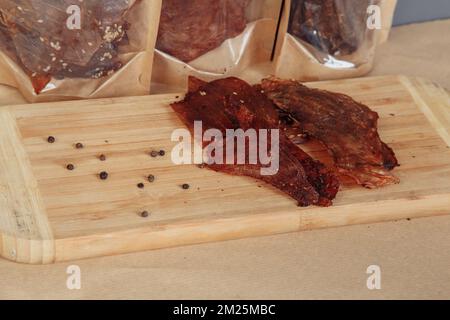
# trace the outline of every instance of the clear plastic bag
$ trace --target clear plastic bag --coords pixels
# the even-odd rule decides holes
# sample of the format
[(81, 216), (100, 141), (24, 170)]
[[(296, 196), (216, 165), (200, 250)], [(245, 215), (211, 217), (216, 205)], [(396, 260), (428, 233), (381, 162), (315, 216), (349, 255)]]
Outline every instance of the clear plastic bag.
[(82, 98), (91, 98), (148, 94), (150, 90), (151, 66), (161, 4), (159, 0), (96, 0), (82, 1), (60, 0), (0, 0), (0, 82), (19, 88), (28, 101), (49, 101)]
[(233, 75), (251, 82), (251, 70), (255, 65), (269, 64), (273, 48), (281, 7), (282, 0), (163, 0), (161, 17), (154, 64), (153, 82), (159, 85), (159, 92), (166, 92), (186, 89), (188, 74), (207, 80), (211, 80)]
[[(375, 53), (376, 47), (386, 39), (391, 27), (393, 14), (396, 2), (395, 0), (287, 0), (281, 27), (281, 34), (277, 45), (276, 74), (281, 77), (310, 81), (360, 76), (371, 70)], [(381, 18), (379, 27), (374, 19)], [(379, 13), (379, 17), (374, 16)]]

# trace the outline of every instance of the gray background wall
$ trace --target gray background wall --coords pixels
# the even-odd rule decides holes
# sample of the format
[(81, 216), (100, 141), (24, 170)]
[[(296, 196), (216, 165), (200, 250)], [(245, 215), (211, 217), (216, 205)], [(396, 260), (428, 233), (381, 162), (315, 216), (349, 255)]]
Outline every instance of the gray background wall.
[(394, 20), (394, 24), (397, 25), (439, 19), (450, 18), (450, 0), (398, 0), (397, 8)]

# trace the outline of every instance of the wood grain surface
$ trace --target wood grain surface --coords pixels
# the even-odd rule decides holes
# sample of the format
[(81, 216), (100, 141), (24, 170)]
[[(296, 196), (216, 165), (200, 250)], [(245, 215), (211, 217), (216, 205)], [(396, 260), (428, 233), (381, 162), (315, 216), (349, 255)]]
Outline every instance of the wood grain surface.
[[(3, 128), (0, 133), (0, 255), (10, 260), (25, 263), (47, 263), (175, 246), (329, 227), (449, 214), (450, 186), (449, 96), (446, 91), (423, 79), (412, 79), (400, 76), (391, 76), (315, 83), (310, 86), (346, 93), (367, 104), (380, 114), (380, 134), (395, 150), (402, 166), (395, 171), (402, 180), (401, 184), (377, 190), (368, 190), (355, 186), (344, 186), (332, 208), (298, 208), (294, 201), (276, 189), (250, 178), (229, 176), (193, 166), (174, 166), (169, 154), (175, 143), (170, 141), (173, 130), (184, 127), (168, 105), (177, 95), (170, 95), (51, 103), (0, 108), (0, 121)], [(315, 157), (326, 160), (326, 152), (317, 144), (305, 148)], [(166, 157), (149, 157), (151, 150), (166, 150)], [(99, 180), (98, 173), (108, 171), (110, 176), (107, 181)], [(56, 143), (50, 145), (46, 138), (51, 135), (56, 137)], [(157, 179), (152, 184), (145, 180), (150, 173)], [(139, 215), (144, 210), (150, 211), (150, 217), (144, 218)], [(72, 172), (65, 168), (69, 162), (76, 167)], [(184, 190), (179, 186), (188, 182), (192, 188)], [(84, 149), (74, 148), (77, 142), (83, 143)], [(99, 154), (106, 155), (106, 161), (99, 161)], [(145, 189), (136, 188), (140, 182), (145, 183)]]

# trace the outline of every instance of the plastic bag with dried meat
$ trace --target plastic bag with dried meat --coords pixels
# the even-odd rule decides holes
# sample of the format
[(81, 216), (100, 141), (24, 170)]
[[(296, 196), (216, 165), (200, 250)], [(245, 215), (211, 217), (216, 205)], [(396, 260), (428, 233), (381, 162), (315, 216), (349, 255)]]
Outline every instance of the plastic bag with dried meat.
[(186, 89), (188, 74), (207, 80), (211, 80), (233, 75), (251, 82), (251, 73), (246, 71), (254, 66), (268, 64), (272, 53), (281, 7), (282, 0), (163, 0), (161, 16), (154, 63), (153, 82), (159, 86), (159, 92), (166, 92)]
[(0, 0), (0, 67), (1, 71), (0, 82), (17, 87), (29, 101), (49, 101), (82, 98), (91, 98), (146, 94), (150, 92), (151, 65), (161, 4), (159, 0), (96, 0), (75, 2), (68, 0)]
[(279, 77), (292, 78), (308, 81), (353, 77), (365, 74), (371, 70), (377, 45), (386, 40), (391, 26), (396, 0), (286, 0), (276, 51), (276, 73)]

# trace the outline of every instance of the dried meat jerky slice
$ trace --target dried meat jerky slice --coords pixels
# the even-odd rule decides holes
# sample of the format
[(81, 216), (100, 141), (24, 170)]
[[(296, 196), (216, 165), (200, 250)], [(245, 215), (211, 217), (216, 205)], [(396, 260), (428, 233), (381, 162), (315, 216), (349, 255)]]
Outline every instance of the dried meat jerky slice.
[(249, 0), (165, 0), (163, 3), (157, 42), (156, 48), (184, 62), (189, 62), (220, 46), (225, 40), (233, 38), (237, 36), (243, 32), (247, 24), (246, 13), (246, 9), (250, 2)]
[(381, 141), (378, 131), (378, 114), (365, 105), (357, 102), (347, 95), (309, 88), (296, 81), (272, 78), (262, 80), (262, 87), (265, 93), (278, 107), (286, 112), (296, 120), (300, 130), (322, 142), (333, 156), (336, 165), (340, 173), (354, 179), (357, 183), (369, 188), (381, 187), (385, 185), (398, 183), (399, 179), (389, 172), (399, 165), (394, 153), (388, 145)]
[[(207, 83), (191, 77), (189, 83), (190, 90), (183, 101), (171, 104), (173, 108), (188, 128), (193, 131), (194, 121), (202, 121), (204, 131), (211, 129), (218, 129), (225, 135), (227, 129), (241, 129), (245, 131), (249, 129), (254, 129), (259, 133), (260, 129), (272, 130), (278, 128), (278, 113), (273, 104), (261, 93), (242, 80), (235, 78), (228, 78)], [(235, 175), (252, 177), (262, 180), (289, 195), (296, 200), (300, 206), (318, 205), (325, 206), (330, 206), (339, 189), (338, 179), (321, 163), (314, 160), (289, 140), (284, 134), (280, 131), (279, 152), (279, 171), (274, 175), (262, 175), (260, 169), (264, 167), (259, 160), (254, 164), (210, 164), (210, 168), (216, 171)], [(230, 141), (225, 139), (225, 148)], [(204, 147), (208, 147), (208, 143), (204, 143)]]

